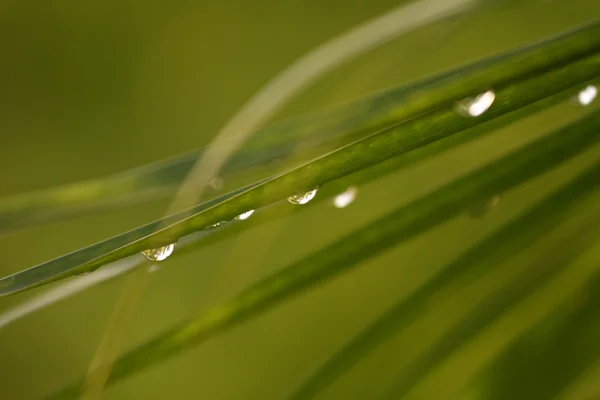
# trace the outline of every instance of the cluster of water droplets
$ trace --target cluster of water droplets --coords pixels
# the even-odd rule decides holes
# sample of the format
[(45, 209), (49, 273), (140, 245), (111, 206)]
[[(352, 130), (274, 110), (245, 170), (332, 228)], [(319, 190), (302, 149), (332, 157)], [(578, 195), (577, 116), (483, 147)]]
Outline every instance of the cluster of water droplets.
[[(483, 115), (493, 104), (496, 98), (495, 91), (489, 90), (475, 96), (466, 98), (455, 103), (455, 111), (464, 116), (473, 117), (477, 117)], [(174, 251), (175, 243), (166, 246), (145, 250), (142, 253), (149, 261), (162, 261), (169, 257)], [(598, 94), (597, 86), (589, 85), (584, 88), (575, 96), (574, 101), (580, 105), (586, 106), (592, 103), (596, 98)], [(350, 186), (343, 192), (334, 197), (333, 202), (334, 206), (338, 208), (342, 208), (346, 207), (353, 202), (357, 194), (357, 187)], [(491, 209), (497, 205), (500, 199), (499, 195), (493, 197), (470, 209), (469, 214), (473, 217), (479, 217), (485, 214)], [(295, 205), (304, 205), (311, 201), (319, 190), (316, 188), (311, 190), (293, 195), (288, 197), (288, 202)], [(249, 210), (235, 217), (236, 220), (246, 220), (253, 214), (255, 210)], [(215, 189), (222, 188), (222, 178), (216, 178), (209, 184)], [(216, 229), (226, 224), (225, 220), (205, 227), (205, 230)]]

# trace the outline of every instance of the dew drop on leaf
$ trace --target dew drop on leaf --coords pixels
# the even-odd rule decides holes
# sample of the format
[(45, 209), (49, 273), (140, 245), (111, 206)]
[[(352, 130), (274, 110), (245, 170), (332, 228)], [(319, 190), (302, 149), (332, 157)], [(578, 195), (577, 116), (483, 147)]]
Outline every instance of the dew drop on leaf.
[(344, 208), (353, 202), (357, 194), (357, 187), (350, 186), (343, 192), (334, 197), (333, 203), (336, 208)]
[(496, 96), (493, 91), (489, 90), (477, 96), (473, 97), (466, 98), (456, 103), (455, 109), (459, 114), (472, 117), (477, 117), (483, 114), (490, 108), (494, 101)]
[(312, 200), (315, 196), (317, 192), (317, 188), (303, 193), (296, 194), (289, 197), (288, 200), (291, 204), (300, 205), (306, 204)]
[(174, 249), (175, 245), (174, 243), (166, 246), (158, 247), (159, 248), (150, 249), (142, 251), (142, 253), (148, 260), (153, 261), (162, 261), (169, 257), (172, 253)]
[(250, 210), (241, 214), (234, 218), (237, 220), (245, 220), (249, 218), (254, 212), (254, 210)]
[(577, 94), (576, 98), (576, 102), (582, 106), (586, 106), (590, 104), (594, 101), (597, 96), (598, 92), (598, 89), (593, 85), (588, 85)]

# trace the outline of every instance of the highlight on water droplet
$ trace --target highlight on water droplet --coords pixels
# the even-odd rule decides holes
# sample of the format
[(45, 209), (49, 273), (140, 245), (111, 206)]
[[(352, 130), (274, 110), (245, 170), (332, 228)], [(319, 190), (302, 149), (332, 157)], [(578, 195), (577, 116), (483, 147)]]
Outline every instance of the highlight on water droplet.
[(286, 200), (292, 204), (298, 205), (302, 205), (306, 204), (312, 200), (315, 196), (317, 192), (318, 189), (314, 189), (303, 193), (296, 194), (291, 196)]
[(215, 229), (225, 225), (227, 222), (225, 221), (222, 221), (209, 225), (203, 229), (206, 230)]
[(595, 99), (597, 97), (598, 91), (597, 87), (593, 85), (588, 85), (577, 94), (576, 98), (576, 102), (582, 106), (586, 106), (592, 103)]
[(493, 103), (495, 99), (495, 93), (491, 90), (489, 90), (477, 96), (464, 99), (456, 103), (455, 110), (462, 115), (474, 117), (477, 117), (483, 114), (490, 108)]
[(345, 208), (355, 200), (357, 193), (357, 188), (353, 186), (350, 186), (343, 192), (334, 197), (333, 203), (336, 208)]
[(250, 210), (241, 214), (234, 218), (237, 220), (245, 220), (249, 218), (254, 212), (254, 210)]
[(142, 253), (148, 260), (153, 261), (162, 261), (169, 257), (172, 253), (175, 247), (175, 243), (160, 247), (154, 249), (150, 249), (142, 251)]

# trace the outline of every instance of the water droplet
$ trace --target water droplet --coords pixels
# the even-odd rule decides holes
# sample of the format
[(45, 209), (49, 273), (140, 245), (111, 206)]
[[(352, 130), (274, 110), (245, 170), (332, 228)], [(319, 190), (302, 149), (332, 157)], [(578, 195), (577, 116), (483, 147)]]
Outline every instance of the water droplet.
[(254, 212), (254, 210), (250, 210), (241, 214), (234, 218), (237, 220), (245, 220), (249, 218)]
[(221, 221), (216, 223), (206, 226), (208, 227), (203, 228), (205, 229), (203, 230), (209, 230), (213, 229), (218, 228), (225, 225), (228, 222), (224, 221)]
[(357, 192), (357, 188), (353, 186), (350, 186), (343, 192), (334, 197), (333, 203), (335, 207), (340, 208), (344, 208), (353, 202), (356, 196)]
[(456, 103), (455, 110), (461, 114), (466, 116), (477, 117), (483, 114), (490, 108), (493, 103), (495, 99), (495, 92), (489, 90), (477, 96), (464, 99)]
[(306, 204), (312, 200), (315, 196), (317, 192), (317, 188), (303, 193), (296, 194), (289, 197), (288, 200), (291, 204), (302, 205)]
[(174, 249), (175, 245), (174, 243), (168, 245), (153, 249), (144, 250), (142, 253), (148, 260), (153, 261), (162, 261), (169, 257), (172, 253)]
[(471, 207), (468, 211), (469, 216), (473, 218), (480, 218), (486, 214), (499, 203), (500, 199), (500, 195), (495, 195), (490, 198), (479, 203)]
[(579, 105), (586, 106), (590, 104), (594, 101), (597, 96), (598, 92), (598, 89), (593, 85), (589, 85), (583, 89), (577, 94), (576, 101)]

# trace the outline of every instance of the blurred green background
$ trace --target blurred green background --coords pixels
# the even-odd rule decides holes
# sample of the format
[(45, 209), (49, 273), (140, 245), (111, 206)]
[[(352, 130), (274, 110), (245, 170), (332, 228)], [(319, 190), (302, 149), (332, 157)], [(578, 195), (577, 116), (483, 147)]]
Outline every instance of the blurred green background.
[[(397, 5), (399, 1), (379, 0), (364, 2), (313, 0), (223, 2), (107, 0), (37, 2), (25, 0), (6, 0), (0, 4), (0, 196), (111, 174), (205, 145), (247, 99), (280, 70), (320, 43)], [(505, 195), (493, 210), (478, 220), (464, 215), (365, 263), (350, 272), (188, 352), (146, 370), (106, 390), (106, 399), (281, 399), (342, 344), (463, 250), (599, 158), (599, 147)], [(589, 109), (566, 103), (428, 161), (359, 188), (356, 202), (341, 211), (328, 202), (307, 206), (304, 211), (248, 231), (229, 240), (162, 263), (125, 335), (126, 349), (234, 295), (249, 284), (399, 206), (584, 114)], [(278, 119), (318, 110), (559, 33), (600, 16), (598, 0), (498, 1), (480, 10), (407, 34), (343, 67), (318, 82), (287, 107)], [(413, 392), (413, 398), (552, 398), (546, 383), (572, 380), (568, 366), (586, 355), (586, 345), (571, 349), (585, 330), (591, 347), (600, 332), (596, 303), (583, 293), (581, 302), (557, 311), (552, 324), (544, 324), (522, 337), (514, 349), (507, 347), (553, 303), (542, 299), (515, 317), (500, 320), (486, 338), (476, 338), (459, 356), (448, 359)], [(59, 388), (86, 372), (124, 281), (119, 278), (56, 304), (0, 330), (0, 399), (35, 399)], [(476, 302), (478, 294), (503, 284), (502, 276), (482, 278), (480, 289), (440, 297), (440, 308), (431, 310), (420, 322), (374, 353), (324, 393), (323, 399), (371, 399), (386, 391), (402, 365), (436, 339)], [(4, 276), (74, 250), (160, 217), (168, 203), (156, 201), (33, 228), (0, 237), (0, 274)], [(600, 396), (600, 367), (570, 389), (564, 398), (588, 398), (589, 392)], [(0, 312), (43, 291), (45, 287), (0, 301)], [(525, 265), (517, 260), (506, 267), (506, 273)]]

